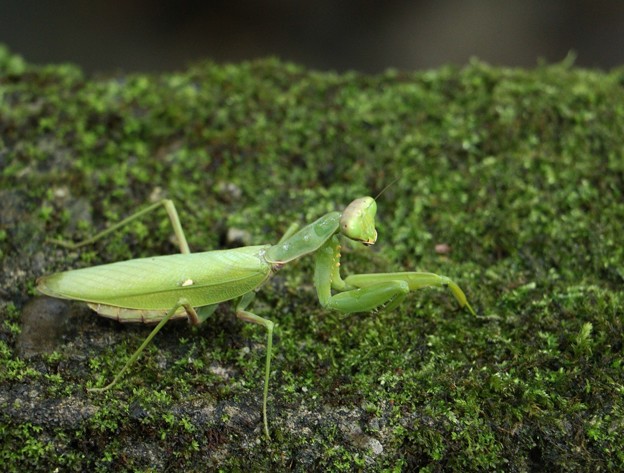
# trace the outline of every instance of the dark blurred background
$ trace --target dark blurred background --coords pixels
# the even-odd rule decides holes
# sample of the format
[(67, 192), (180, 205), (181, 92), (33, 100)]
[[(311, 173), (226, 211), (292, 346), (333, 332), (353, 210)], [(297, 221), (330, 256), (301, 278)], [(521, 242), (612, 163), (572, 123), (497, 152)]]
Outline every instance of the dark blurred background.
[(378, 72), (390, 67), (409, 70), (437, 67), (442, 64), (464, 64), (473, 56), (495, 65), (532, 67), (541, 59), (551, 63), (561, 61), (570, 51), (576, 52), (576, 65), (608, 69), (624, 63), (624, 0), (449, 0), (427, 1), (390, 0), (258, 0), (254, 1), (146, 0), (0, 0), (0, 41), (32, 63), (73, 62), (89, 72), (138, 71), (162, 71), (182, 68), (194, 60), (208, 58), (221, 62), (233, 62), (272, 55), (320, 70)]

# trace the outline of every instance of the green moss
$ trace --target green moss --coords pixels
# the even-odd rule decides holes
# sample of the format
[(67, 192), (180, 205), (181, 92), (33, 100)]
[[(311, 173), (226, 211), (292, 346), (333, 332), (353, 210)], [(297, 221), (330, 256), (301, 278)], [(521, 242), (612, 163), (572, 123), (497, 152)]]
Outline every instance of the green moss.
[[(201, 63), (174, 74), (87, 78), (75, 66), (33, 66), (0, 47), (0, 256), (2, 260), (0, 318), (0, 458), (10, 471), (102, 471), (197, 470), (458, 471), (564, 471), (624, 469), (623, 355), (624, 256), (618, 223), (624, 220), (624, 164), (621, 141), (624, 118), (623, 73), (580, 70), (566, 63), (525, 70), (493, 67), (476, 61), (468, 65), (414, 73), (391, 71), (375, 76), (315, 72), (271, 59), (232, 65)], [(46, 242), (51, 237), (82, 239), (161, 197), (174, 198), (193, 251), (237, 245), (228, 239), (228, 229), (242, 230), (249, 243), (275, 242), (293, 221), (308, 222), (363, 195), (373, 195), (397, 179), (378, 199), (378, 243), (373, 249), (344, 245), (342, 267), (345, 273), (426, 270), (449, 276), (458, 282), (481, 317), (469, 317), (446, 291), (418, 291), (393, 311), (345, 316), (320, 309), (312, 283), (312, 257), (289, 264), (261, 289), (252, 310), (277, 322), (270, 404), (271, 444), (262, 439), (260, 412), (265, 334), (259, 328), (237, 321), (226, 304), (196, 330), (175, 322), (161, 333), (116, 390), (99, 395), (85, 393), (84, 387), (109, 381), (150, 330), (100, 319), (79, 303), (34, 307), (34, 278), (46, 273), (117, 260), (177, 251), (164, 213), (138, 222), (82, 251), (64, 251)], [(28, 325), (24, 313), (59, 313), (52, 354), (28, 352), (23, 338), (39, 325)]]

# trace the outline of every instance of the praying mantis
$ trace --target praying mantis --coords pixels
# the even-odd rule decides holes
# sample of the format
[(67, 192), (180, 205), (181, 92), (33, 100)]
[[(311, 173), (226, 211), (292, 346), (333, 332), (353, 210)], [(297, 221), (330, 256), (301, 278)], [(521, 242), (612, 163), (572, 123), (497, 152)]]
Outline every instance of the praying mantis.
[(314, 285), (321, 306), (344, 313), (365, 312), (381, 307), (391, 310), (399, 305), (410, 291), (432, 286), (449, 288), (461, 307), (476, 315), (459, 286), (447, 277), (427, 272), (408, 272), (353, 274), (343, 279), (340, 273), (340, 248), (339, 235), (368, 246), (375, 244), (377, 237), (375, 222), (377, 204), (373, 197), (362, 197), (352, 201), (342, 212), (330, 212), (300, 229), (293, 223), (278, 243), (196, 253), (191, 253), (173, 202), (167, 198), (149, 206), (79, 244), (54, 239), (57, 244), (73, 249), (92, 243), (132, 221), (161, 207), (166, 209), (180, 249), (180, 254), (141, 258), (53, 274), (37, 279), (37, 289), (43, 294), (53, 297), (86, 302), (99, 315), (123, 322), (158, 323), (110, 383), (104, 387), (87, 389), (96, 392), (111, 389), (139, 357), (147, 345), (169, 320), (186, 317), (193, 326), (208, 320), (220, 303), (236, 300), (235, 311), (238, 319), (260, 325), (267, 330), (262, 409), (263, 434), (270, 439), (267, 411), (274, 322), (247, 310), (257, 290), (287, 263), (306, 255), (315, 255)]

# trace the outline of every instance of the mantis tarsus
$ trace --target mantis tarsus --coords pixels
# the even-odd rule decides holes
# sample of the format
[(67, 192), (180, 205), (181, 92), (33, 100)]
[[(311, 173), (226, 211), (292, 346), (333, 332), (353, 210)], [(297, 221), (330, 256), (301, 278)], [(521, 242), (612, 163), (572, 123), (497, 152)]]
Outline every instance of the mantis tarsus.
[(76, 244), (55, 240), (57, 244), (71, 248), (77, 248), (93, 242), (133, 220), (162, 206), (167, 210), (182, 254), (136, 259), (59, 273), (39, 278), (37, 287), (40, 292), (53, 297), (84, 301), (98, 314), (124, 322), (158, 323), (152, 331), (111, 382), (105, 387), (88, 389), (92, 391), (106, 391), (116, 384), (153, 338), (168, 321), (175, 318), (187, 318), (193, 326), (204, 322), (223, 301), (236, 300), (236, 314), (239, 319), (263, 326), (267, 331), (266, 355), (262, 411), (264, 435), (269, 438), (267, 404), (274, 323), (247, 310), (256, 290), (286, 263), (308, 254), (316, 254), (314, 283), (321, 306), (345, 313), (364, 312), (382, 306), (389, 310), (395, 308), (410, 291), (429, 286), (448, 287), (462, 307), (475, 314), (460, 287), (447, 277), (425, 272), (405, 272), (350, 275), (343, 279), (339, 272), (340, 256), (339, 234), (368, 246), (376, 243), (377, 235), (375, 227), (376, 203), (372, 197), (362, 197), (351, 202), (343, 212), (331, 212), (299, 230), (293, 225), (276, 245), (251, 246), (225, 250), (191, 253), (173, 202), (166, 199), (147, 207), (85, 241)]

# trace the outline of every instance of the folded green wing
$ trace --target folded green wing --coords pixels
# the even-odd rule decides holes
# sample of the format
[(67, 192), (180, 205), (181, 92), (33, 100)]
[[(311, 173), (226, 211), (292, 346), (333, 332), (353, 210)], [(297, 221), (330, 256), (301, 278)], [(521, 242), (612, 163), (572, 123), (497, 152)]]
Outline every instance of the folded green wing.
[(271, 267), (262, 256), (269, 246), (252, 246), (241, 248), (190, 254), (178, 254), (137, 259), (59, 273), (40, 278), (37, 287), (40, 292), (54, 297), (70, 299), (134, 309), (169, 309), (182, 297), (186, 298), (192, 306), (198, 307), (230, 300), (256, 289), (270, 276)]

